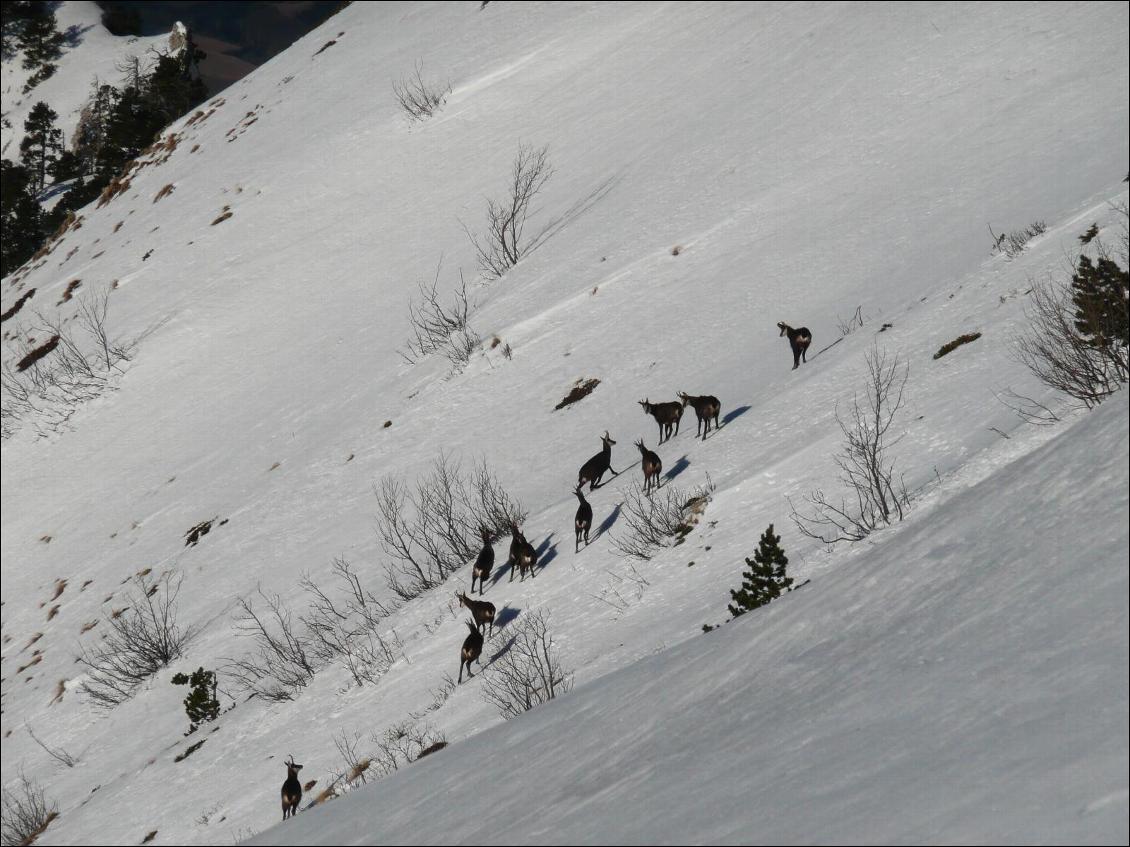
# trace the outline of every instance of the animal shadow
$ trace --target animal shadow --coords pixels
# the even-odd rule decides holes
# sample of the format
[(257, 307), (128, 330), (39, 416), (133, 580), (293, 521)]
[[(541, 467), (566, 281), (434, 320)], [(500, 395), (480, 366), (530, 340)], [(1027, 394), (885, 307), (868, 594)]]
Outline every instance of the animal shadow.
[(593, 540), (598, 539), (604, 535), (616, 522), (620, 515), (622, 507), (622, 503), (618, 503), (605, 519), (602, 522), (598, 528)]
[(503, 628), (517, 618), (521, 610), (510, 606), (505, 606), (496, 612), (494, 623), (496, 630)]
[(675, 462), (665, 473), (663, 478), (667, 481), (673, 480), (689, 467), (690, 463), (685, 454)]
[(537, 556), (537, 569), (540, 573), (548, 564), (556, 558), (557, 554), (557, 543), (551, 543), (555, 533), (550, 533), (541, 543), (537, 548), (536, 552)]
[(723, 417), (722, 424), (724, 426), (728, 425), (733, 420), (748, 412), (752, 407), (748, 405), (743, 405), (732, 410)]

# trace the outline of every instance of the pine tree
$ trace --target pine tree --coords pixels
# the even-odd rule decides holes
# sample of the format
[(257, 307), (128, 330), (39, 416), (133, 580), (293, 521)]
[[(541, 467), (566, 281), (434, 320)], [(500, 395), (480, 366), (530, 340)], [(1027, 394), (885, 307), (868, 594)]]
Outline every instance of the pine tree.
[(176, 673), (171, 680), (174, 685), (190, 685), (190, 692), (183, 702), (190, 722), (190, 728), (186, 735), (195, 731), (202, 723), (216, 720), (220, 710), (220, 705), (216, 697), (217, 685), (215, 673), (200, 667), (189, 676), (183, 673)]
[(743, 575), (743, 583), (739, 590), (731, 591), (733, 603), (729, 605), (729, 612), (735, 618), (751, 610), (767, 604), (784, 592), (791, 591), (792, 578), (786, 576), (787, 557), (780, 545), (780, 536), (774, 536), (772, 523), (761, 537), (758, 549), (752, 559), (745, 558), (747, 568)]
[(1096, 262), (1086, 255), (1080, 255), (1077, 267), (1072, 279), (1072, 297), (1075, 308), (1075, 326), (1079, 333), (1097, 347), (1105, 347), (1112, 343), (1124, 345), (1130, 344), (1130, 319), (1128, 315), (1128, 296), (1130, 292), (1130, 277), (1127, 269), (1120, 268), (1109, 256), (1101, 256)]
[(66, 40), (65, 36), (57, 31), (55, 14), (48, 2), (32, 2), (23, 17), (22, 24), (16, 40), (17, 46), (24, 54), (22, 66), (28, 70), (42, 69), (62, 55), (62, 47)]
[(40, 191), (45, 187), (47, 174), (62, 151), (62, 132), (53, 125), (58, 116), (45, 102), (40, 101), (33, 107), (24, 123), (25, 136), (20, 145), (21, 158), (32, 174), (32, 187), (34, 191)]
[(27, 168), (5, 159), (0, 163), (0, 213), (2, 217), (3, 238), (0, 242), (0, 276), (5, 277), (21, 265), (35, 252), (42, 240), (42, 211), (30, 190), (31, 176)]

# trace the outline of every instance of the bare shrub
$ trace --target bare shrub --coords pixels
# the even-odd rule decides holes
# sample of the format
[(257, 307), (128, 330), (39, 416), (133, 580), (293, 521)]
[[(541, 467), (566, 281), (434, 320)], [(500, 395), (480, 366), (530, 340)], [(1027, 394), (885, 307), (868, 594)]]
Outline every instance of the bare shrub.
[(63, 748), (54, 748), (49, 746), (37, 736), (36, 736), (29, 723), (25, 722), (25, 727), (30, 738), (53, 759), (69, 768), (73, 768), (77, 764), (77, 760), (68, 752)]
[(709, 501), (714, 489), (712, 483), (689, 492), (669, 484), (649, 496), (638, 483), (634, 483), (626, 492), (622, 508), (623, 531), (612, 538), (612, 545), (624, 555), (641, 560), (650, 560), (659, 549), (668, 545), (673, 538), (680, 542), (693, 528)]
[(473, 245), (481, 272), (489, 279), (496, 279), (502, 276), (538, 243), (537, 238), (527, 241), (523, 236), (532, 201), (554, 173), (548, 157), (548, 147), (535, 148), (522, 144), (513, 163), (510, 181), (504, 198), (500, 200), (488, 200), (486, 234), (478, 237), (464, 227)]
[(841, 318), (837, 318), (837, 327), (842, 337), (846, 336), (863, 327), (865, 320), (862, 311), (862, 307), (860, 304), (848, 319)]
[(508, 719), (519, 715), (570, 690), (573, 684), (573, 672), (563, 666), (549, 628), (549, 612), (540, 610), (522, 615), (515, 624), (506, 630), (511, 636), (510, 647), (483, 672), (482, 693), (485, 700), (495, 706), (503, 717)]
[(296, 627), (290, 611), (285, 607), (280, 596), (267, 594), (259, 587), (257, 592), (267, 611), (258, 612), (250, 599), (240, 598), (237, 602), (238, 610), (235, 622), (237, 634), (254, 639), (256, 653), (230, 661), (225, 668), (241, 688), (269, 701), (284, 701), (293, 699), (310, 681), (316, 672), (315, 661), (310, 652), (309, 635)]
[(409, 319), (413, 334), (399, 354), (405, 361), (414, 364), (433, 352), (442, 351), (453, 365), (459, 367), (466, 363), (475, 350), (481, 345), (481, 340), (469, 326), (469, 317), (471, 308), (465, 280), (460, 271), (460, 286), (453, 292), (452, 305), (445, 308), (439, 301), (438, 286), (442, 261), (437, 266), (433, 282), (429, 285), (422, 281), (418, 283), (420, 299), (409, 302)]
[(139, 339), (129, 341), (111, 338), (107, 326), (110, 289), (79, 298), (76, 319), (68, 324), (58, 315), (49, 318), (39, 312), (33, 332), (51, 337), (50, 349), (43, 353), (44, 345), (34, 350), (25, 347), (14, 356), (20, 363), (15, 369), (6, 361), (0, 378), (0, 433), (6, 438), (15, 433), (23, 423), (30, 423), (40, 436), (60, 431), (81, 404), (113, 388), (116, 379), (123, 371), (122, 364), (130, 360)]
[(266, 610), (258, 612), (250, 599), (239, 599), (236, 629), (239, 634), (253, 638), (257, 649), (252, 655), (230, 661), (225, 670), (235, 678), (239, 686), (271, 701), (291, 700), (323, 667), (338, 661), (348, 672), (357, 685), (377, 682), (397, 660), (405, 658), (402, 644), (394, 631), (383, 633), (380, 628), (394, 609), (377, 600), (343, 557), (334, 559), (332, 571), (334, 582), (326, 589), (307, 574), (299, 582), (308, 599), (305, 612), (294, 616), (278, 595), (269, 595), (260, 588), (258, 592)]
[(998, 235), (994, 233), (990, 224), (989, 230), (994, 242), (993, 250), (998, 253), (1004, 253), (1009, 259), (1014, 258), (1021, 253), (1028, 242), (1036, 236), (1044, 233), (1047, 229), (1045, 221), (1038, 220), (1021, 229)]
[(310, 650), (316, 662), (340, 661), (358, 685), (377, 682), (403, 654), (403, 648), (394, 631), (389, 634), (381, 634), (382, 623), (393, 611), (362, 586), (359, 578), (344, 558), (338, 557), (332, 565), (338, 588), (336, 596), (324, 590), (307, 575), (300, 582), (310, 599), (307, 612), (300, 618), (309, 634)]
[(835, 501), (819, 489), (804, 497), (810, 507), (806, 515), (792, 507), (791, 516), (799, 531), (808, 537), (830, 544), (842, 541), (859, 541), (881, 526), (902, 520), (910, 505), (910, 499), (900, 475), (896, 477), (894, 463), (889, 451), (902, 437), (892, 437), (891, 429), (904, 401), (904, 392), (910, 369), (897, 355), (890, 356), (873, 347), (866, 356), (868, 375), (863, 395), (855, 394), (849, 412), (843, 416), (837, 408), (836, 418), (844, 439), (842, 448), (834, 457), (846, 495)]
[(80, 689), (97, 707), (110, 708), (129, 699), (141, 684), (182, 655), (199, 630), (194, 627), (181, 628), (177, 622), (176, 603), (182, 580), (167, 573), (155, 581), (148, 576), (136, 576), (131, 581), (131, 588), (127, 591), (128, 605), (122, 613), (110, 616), (105, 637), (96, 647), (84, 649), (75, 660), (86, 669), (87, 676)]
[(523, 523), (526, 513), (520, 503), (509, 495), (483, 460), (466, 473), (457, 459), (446, 453), (440, 453), (428, 474), (418, 479), (414, 489), (396, 477), (385, 477), (375, 489), (378, 507), (377, 532), (385, 552), (394, 560), (386, 566), (387, 585), (401, 598), (410, 599), (437, 585), (476, 556), (481, 545), (480, 527), (486, 527), (492, 534), (499, 535), (513, 523)]
[(360, 733), (349, 734), (343, 729), (334, 738), (335, 746), (344, 763), (344, 767), (333, 775), (327, 788), (322, 791), (314, 802), (315, 805), (343, 795), (357, 786), (389, 775), (402, 767), (415, 761), (438, 747), (446, 746), (445, 736), (426, 723), (421, 725), (416, 719), (409, 719), (397, 724), (380, 733), (371, 732), (367, 746)]
[(58, 815), (57, 805), (47, 800), (44, 789), (21, 770), (19, 776), (19, 785), (12, 791), (3, 792), (2, 806), (3, 812), (0, 824), (0, 845), (31, 845)]
[(1130, 349), (1127, 337), (1127, 269), (1130, 265), (1130, 231), (1127, 207), (1116, 207), (1123, 219), (1119, 256), (1121, 268), (1102, 240), (1092, 235), (1087, 241), (1097, 253), (1097, 263), (1083, 253), (1074, 265), (1071, 285), (1062, 284), (1053, 279), (1033, 284), (1027, 313), (1029, 328), (1015, 343), (1015, 355), (1042, 382), (1091, 408), (1116, 391), (1126, 382), (1130, 371)]
[(417, 61), (413, 74), (402, 77), (392, 84), (393, 92), (400, 107), (412, 121), (423, 120), (432, 116), (441, 108), (452, 89), (450, 82), (445, 85), (425, 83), (422, 74), (422, 63)]

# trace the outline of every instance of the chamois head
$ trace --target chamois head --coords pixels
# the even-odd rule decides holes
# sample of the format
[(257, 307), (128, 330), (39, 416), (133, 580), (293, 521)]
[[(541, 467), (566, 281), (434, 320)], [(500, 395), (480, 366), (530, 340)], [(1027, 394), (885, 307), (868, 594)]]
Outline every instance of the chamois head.
[(601, 439), (606, 448), (617, 443), (613, 440), (612, 440), (608, 432), (606, 430)]
[(779, 337), (785, 336), (790, 328), (788, 325), (782, 322), (778, 322), (777, 326), (779, 327), (780, 331)]
[(298, 772), (302, 769), (303, 765), (294, 763), (292, 753), (284, 763), (288, 770), (288, 776), (296, 776)]

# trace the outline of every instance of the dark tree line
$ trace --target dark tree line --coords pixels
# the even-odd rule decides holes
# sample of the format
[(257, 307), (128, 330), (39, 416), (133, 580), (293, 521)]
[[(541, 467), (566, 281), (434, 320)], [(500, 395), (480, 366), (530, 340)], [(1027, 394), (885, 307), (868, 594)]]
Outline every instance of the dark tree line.
[[(118, 68), (124, 76), (120, 87), (96, 82), (76, 130), (72, 149), (65, 149), (61, 131), (54, 125), (58, 115), (44, 102), (37, 103), (25, 121), (20, 163), (3, 160), (3, 195), (0, 202), (4, 231), (0, 274), (5, 276), (25, 262), (71, 213), (92, 201), (126, 165), (156, 140), (163, 128), (204, 100), (208, 93), (195, 67), (204, 55), (189, 38), (186, 47), (175, 55), (156, 54), (156, 61), (147, 66), (140, 57), (131, 57)], [(42, 211), (37, 200), (47, 187), (68, 182), (67, 192), (50, 211)], [(5, 3), (5, 40), (9, 31), (9, 5)]]

